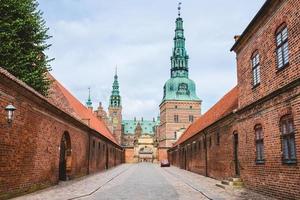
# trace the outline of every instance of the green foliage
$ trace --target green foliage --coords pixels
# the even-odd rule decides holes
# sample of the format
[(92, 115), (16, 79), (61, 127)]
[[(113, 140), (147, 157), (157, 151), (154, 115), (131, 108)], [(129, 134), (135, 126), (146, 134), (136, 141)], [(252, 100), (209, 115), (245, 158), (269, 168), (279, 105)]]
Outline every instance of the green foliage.
[(47, 73), (50, 69), (49, 64), (50, 60), (43, 52), (51, 46), (45, 42), (51, 37), (47, 33), (48, 29), (45, 25), (45, 22), (42, 18), (42, 12), (38, 10), (38, 3), (34, 0), (0, 0), (0, 66), (4, 68), (42, 94), (46, 96), (51, 83), (47, 77)]

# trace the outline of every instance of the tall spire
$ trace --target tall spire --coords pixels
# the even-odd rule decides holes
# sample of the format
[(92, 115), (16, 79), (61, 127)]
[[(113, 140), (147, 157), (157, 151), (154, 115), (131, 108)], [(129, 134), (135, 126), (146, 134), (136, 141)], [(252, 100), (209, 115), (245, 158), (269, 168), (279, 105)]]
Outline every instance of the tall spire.
[(116, 68), (115, 74), (114, 76), (114, 80), (112, 88), (112, 93), (110, 99), (110, 107), (121, 107), (121, 98), (119, 90), (119, 85), (117, 71), (117, 66)]
[(179, 2), (178, 5), (178, 15), (180, 18), (181, 12), (180, 14), (181, 8), (181, 4), (183, 3)]
[(90, 108), (92, 107), (92, 103), (90, 93), (90, 87), (88, 88), (89, 92), (88, 99), (87, 98), (86, 105), (89, 109)]
[(185, 41), (183, 25), (183, 20), (181, 17), (182, 13), (181, 12), (181, 2), (178, 5), (178, 16), (176, 19), (176, 24), (174, 42), (174, 46), (172, 50), (171, 63), (171, 78), (165, 83), (164, 88), (164, 93), (162, 103), (169, 100), (192, 101), (200, 101), (200, 100), (196, 93), (196, 88), (195, 84), (193, 80), (189, 79), (189, 68), (188, 63), (189, 57), (186, 50), (185, 45)]
[(171, 76), (172, 78), (179, 77), (183, 77), (188, 78), (188, 61), (189, 57), (185, 48), (185, 41), (183, 25), (183, 21), (181, 17), (181, 1), (178, 5), (178, 16), (176, 20), (176, 25), (174, 41), (174, 46), (171, 58)]

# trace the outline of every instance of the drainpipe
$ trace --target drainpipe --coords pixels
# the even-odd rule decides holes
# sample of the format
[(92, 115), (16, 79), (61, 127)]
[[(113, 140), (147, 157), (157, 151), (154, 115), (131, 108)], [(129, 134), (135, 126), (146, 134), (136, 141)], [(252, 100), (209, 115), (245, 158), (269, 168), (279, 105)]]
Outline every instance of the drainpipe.
[(208, 133), (204, 132), (204, 136), (205, 146), (205, 175), (207, 178), (208, 174), (208, 158), (207, 143), (207, 134)]
[(88, 163), (87, 174), (90, 174), (90, 134), (88, 131)]

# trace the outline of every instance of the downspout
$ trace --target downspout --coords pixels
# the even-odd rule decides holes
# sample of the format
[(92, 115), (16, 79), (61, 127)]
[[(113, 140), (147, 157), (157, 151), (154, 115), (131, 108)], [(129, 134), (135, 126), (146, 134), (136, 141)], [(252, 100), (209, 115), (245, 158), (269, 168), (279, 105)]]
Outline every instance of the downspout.
[(90, 132), (88, 132), (88, 137), (89, 135), (88, 139), (89, 137), (88, 146), (88, 163), (87, 174), (90, 174)]
[(207, 139), (206, 134), (208, 133), (204, 132), (204, 136), (205, 146), (205, 176), (208, 177), (208, 158), (207, 143)]

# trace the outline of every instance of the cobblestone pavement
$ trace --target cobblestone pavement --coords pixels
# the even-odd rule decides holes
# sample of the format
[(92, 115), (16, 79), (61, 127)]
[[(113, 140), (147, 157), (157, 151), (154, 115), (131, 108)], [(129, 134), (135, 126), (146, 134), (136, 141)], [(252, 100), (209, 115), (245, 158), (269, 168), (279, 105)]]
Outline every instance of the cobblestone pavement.
[(225, 200), (240, 200), (265, 200), (270, 199), (245, 189), (235, 190), (226, 189), (225, 190), (216, 186), (219, 181), (173, 167), (167, 168), (160, 168), (157, 164), (143, 163), (138, 164), (125, 164), (101, 173), (96, 174), (83, 178), (67, 182), (63, 182), (56, 186), (31, 194), (16, 199), (19, 200), (45, 200), (49, 199), (54, 200), (74, 199), (87, 200), (170, 200), (200, 200), (204, 199)]

